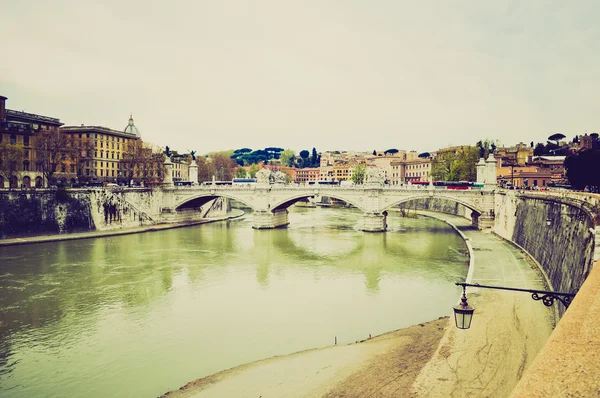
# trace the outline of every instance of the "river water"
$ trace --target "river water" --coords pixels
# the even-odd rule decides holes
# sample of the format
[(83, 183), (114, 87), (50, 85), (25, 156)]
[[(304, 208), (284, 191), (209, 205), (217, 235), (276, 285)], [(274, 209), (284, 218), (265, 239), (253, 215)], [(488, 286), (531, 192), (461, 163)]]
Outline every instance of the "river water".
[(193, 227), (122, 236), (0, 248), (0, 396), (5, 397), (123, 397), (128, 396), (153, 397), (179, 387), (192, 380), (251, 361), (313, 348), (352, 342), (450, 314), (459, 292), (453, 282), (464, 279), (467, 272), (466, 245), (449, 226), (435, 219), (388, 217), (388, 233), (363, 233), (357, 229), (362, 213), (351, 209), (323, 208), (290, 208), (288, 229), (253, 231), (250, 217)]

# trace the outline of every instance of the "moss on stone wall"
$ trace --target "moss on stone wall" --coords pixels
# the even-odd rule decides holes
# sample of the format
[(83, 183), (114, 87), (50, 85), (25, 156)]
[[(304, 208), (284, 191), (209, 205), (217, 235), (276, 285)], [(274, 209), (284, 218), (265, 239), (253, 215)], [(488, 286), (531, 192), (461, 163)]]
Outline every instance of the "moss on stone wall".
[(89, 199), (74, 197), (65, 191), (28, 192), (19, 192), (9, 191), (0, 194), (0, 238), (50, 234), (94, 230), (94, 224), (91, 218)]

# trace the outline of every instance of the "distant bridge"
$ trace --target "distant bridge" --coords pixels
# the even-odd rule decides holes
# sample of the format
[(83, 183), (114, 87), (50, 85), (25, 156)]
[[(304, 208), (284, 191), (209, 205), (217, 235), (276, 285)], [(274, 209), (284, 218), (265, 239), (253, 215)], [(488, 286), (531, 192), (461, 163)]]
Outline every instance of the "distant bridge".
[(163, 186), (162, 205), (160, 212), (174, 215), (178, 213), (200, 208), (208, 202), (220, 197), (236, 200), (253, 209), (253, 229), (270, 229), (288, 225), (288, 207), (299, 201), (304, 201), (308, 198), (318, 198), (324, 196), (340, 200), (352, 205), (364, 212), (362, 231), (381, 232), (386, 230), (386, 218), (388, 210), (403, 203), (425, 198), (438, 198), (458, 203), (471, 210), (472, 225), (482, 229), (494, 226), (494, 191), (483, 189), (457, 190), (438, 189), (433, 187), (393, 187), (377, 184), (354, 185), (349, 187), (331, 186), (300, 186), (280, 184), (254, 184), (247, 186), (204, 185), (183, 187)]

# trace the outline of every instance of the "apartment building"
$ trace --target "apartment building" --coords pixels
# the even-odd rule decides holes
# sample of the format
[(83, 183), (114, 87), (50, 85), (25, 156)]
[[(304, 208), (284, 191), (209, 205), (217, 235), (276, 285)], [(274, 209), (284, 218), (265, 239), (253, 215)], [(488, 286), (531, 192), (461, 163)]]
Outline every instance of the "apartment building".
[(44, 165), (41, 157), (36, 150), (36, 140), (42, 132), (56, 132), (62, 124), (58, 118), (50, 117), (5, 108), (7, 97), (0, 96), (0, 155), (6, 162), (0, 169), (0, 188), (16, 188), (43, 187), (48, 185), (43, 173)]
[(135, 152), (133, 147), (141, 143), (141, 134), (135, 125), (131, 115), (128, 124), (122, 131), (100, 126), (62, 126), (60, 131), (79, 140), (85, 149), (82, 156), (80, 165), (66, 163), (67, 170), (62, 170), (62, 172), (76, 173), (80, 179), (107, 182), (115, 182), (126, 179), (125, 162), (122, 162), (128, 154)]

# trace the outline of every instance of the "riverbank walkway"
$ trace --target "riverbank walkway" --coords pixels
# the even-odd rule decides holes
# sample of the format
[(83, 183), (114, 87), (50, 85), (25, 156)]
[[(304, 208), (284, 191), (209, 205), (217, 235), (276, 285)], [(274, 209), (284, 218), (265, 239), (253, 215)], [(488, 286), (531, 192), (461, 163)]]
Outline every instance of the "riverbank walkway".
[[(168, 397), (273, 396), (283, 397), (336, 396), (358, 397), (363, 396), (462, 397), (468, 396), (507, 397), (543, 346), (551, 333), (555, 320), (555, 311), (532, 299), (528, 293), (468, 288), (469, 304), (476, 309), (470, 330), (455, 329), (452, 308), (457, 303), (448, 303), (448, 318), (406, 329), (406, 331), (417, 329), (417, 335), (394, 332), (382, 335), (358, 344), (330, 347), (274, 358), (240, 366), (190, 383), (181, 389), (170, 392)], [(473, 255), (469, 282), (502, 286), (546, 290), (544, 280), (536, 265), (526, 255), (510, 243), (495, 235), (472, 228), (468, 219), (436, 213), (427, 214), (454, 225), (467, 241)]]
[[(541, 301), (534, 301), (529, 293), (473, 288), (467, 288), (468, 302), (475, 310), (470, 330), (465, 330), (449, 327), (432, 359), (426, 365), (415, 382), (412, 392), (414, 396), (431, 397), (437, 396), (454, 397), (507, 397), (548, 339), (556, 322), (554, 307), (545, 307)], [(468, 241), (474, 254), (469, 283), (542, 290), (548, 290), (541, 272), (533, 260), (511, 243), (491, 233), (478, 231), (469, 226), (469, 220), (433, 212), (435, 217), (455, 225)]]

